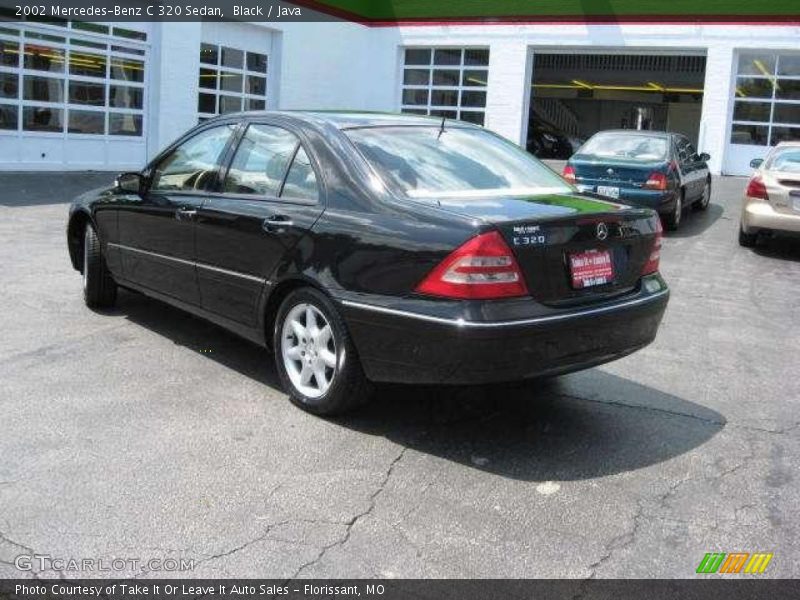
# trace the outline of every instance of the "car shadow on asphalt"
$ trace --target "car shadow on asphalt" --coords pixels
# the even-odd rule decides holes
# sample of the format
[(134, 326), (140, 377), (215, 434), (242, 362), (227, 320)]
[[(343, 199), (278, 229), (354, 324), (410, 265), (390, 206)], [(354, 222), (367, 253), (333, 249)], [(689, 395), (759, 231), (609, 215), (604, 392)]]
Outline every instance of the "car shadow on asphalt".
[(722, 217), (724, 210), (723, 206), (711, 202), (705, 211), (698, 210), (693, 207), (688, 208), (684, 213), (678, 231), (673, 231), (665, 232), (666, 236), (672, 238), (686, 238), (698, 236), (702, 234), (714, 224), (718, 219)]
[[(725, 418), (719, 413), (669, 393), (596, 369), (577, 374), (533, 382), (478, 386), (426, 386), (378, 385), (370, 403), (350, 415), (329, 419), (335, 424), (367, 435), (383, 437), (408, 449), (504, 477), (526, 481), (581, 480), (628, 472), (673, 459), (705, 443), (725, 427)], [(122, 292), (116, 314), (124, 315), (127, 319), (271, 388), (283, 393), (269, 352), (214, 325), (162, 303), (137, 294)]]
[(252, 379), (278, 390), (282, 390), (274, 365), (271, 353), (267, 350), (207, 321), (159, 301), (135, 292), (120, 290), (117, 306), (104, 314), (120, 315), (133, 322), (171, 340), (177, 345), (184, 347)]
[[(597, 369), (593, 369), (582, 374), (531, 382), (473, 387), (438, 387), (384, 386), (371, 404), (353, 415), (337, 419), (341, 425), (372, 435), (379, 435), (414, 450), (508, 478), (527, 481), (582, 480), (628, 472), (664, 462), (702, 445), (724, 428), (726, 420), (719, 413), (675, 396)], [(576, 394), (573, 384), (577, 377), (595, 392)]]
[(760, 256), (767, 258), (790, 261), (800, 261), (800, 237), (795, 236), (793, 237), (781, 236), (780, 235), (771, 238), (759, 239), (757, 246), (751, 250)]

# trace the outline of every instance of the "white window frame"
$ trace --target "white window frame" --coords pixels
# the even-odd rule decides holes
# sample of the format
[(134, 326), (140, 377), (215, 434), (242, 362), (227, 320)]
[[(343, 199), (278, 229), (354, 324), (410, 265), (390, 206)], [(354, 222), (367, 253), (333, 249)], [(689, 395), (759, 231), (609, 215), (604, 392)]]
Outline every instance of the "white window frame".
[[(197, 108), (198, 120), (202, 121), (223, 114), (220, 110), (221, 97), (235, 97), (240, 99), (240, 111), (255, 110), (264, 110), (267, 106), (267, 100), (270, 90), (269, 78), (271, 67), (271, 59), (269, 53), (252, 51), (245, 48), (232, 46), (215, 42), (201, 42), (200, 50), (202, 54), (202, 46), (212, 46), (216, 48), (217, 59), (215, 64), (200, 61), (198, 73), (198, 83), (201, 70), (213, 70), (216, 74), (216, 88), (206, 88), (198, 85), (198, 104)], [(222, 66), (222, 53), (223, 47), (242, 52), (243, 57), (242, 68)], [(242, 87), (240, 91), (225, 90), (221, 88), (221, 78), (225, 73), (235, 76), (242, 76)], [(248, 76), (256, 76), (264, 79), (264, 95), (246, 92)], [(266, 58), (266, 71), (249, 70), (247, 60), (248, 54), (257, 54)], [(201, 94), (214, 96), (215, 113), (200, 111), (199, 100)], [(263, 101), (264, 109), (251, 109), (246, 105), (249, 100)]]
[[(121, 140), (145, 141), (147, 134), (147, 79), (149, 67), (148, 47), (145, 42), (108, 34), (91, 32), (76, 28), (69, 21), (65, 26), (41, 25), (23, 21), (1, 21), (0, 29), (15, 29), (19, 33), (15, 36), (0, 32), (0, 39), (18, 44), (19, 51), (17, 67), (0, 66), (0, 73), (17, 75), (18, 98), (0, 98), (0, 104), (14, 106), (17, 110), (17, 127), (13, 129), (0, 129), (0, 136), (13, 136), (79, 139), (112, 141)], [(63, 69), (59, 72), (30, 69), (24, 67), (24, 48), (29, 39), (31, 44), (63, 51), (64, 55)], [(36, 76), (60, 80), (64, 97), (61, 102), (29, 100), (24, 99), (24, 76)], [(63, 116), (60, 131), (40, 131), (24, 129), (24, 108), (48, 108), (62, 110)], [(92, 54), (104, 57), (106, 66), (104, 78), (69, 74), (70, 59), (73, 52), (77, 54)], [(92, 83), (104, 86), (105, 105), (72, 104), (69, 100), (69, 85), (70, 81), (80, 83)], [(94, 112), (103, 114), (103, 133), (78, 133), (69, 131), (69, 111)], [(141, 83), (111, 78), (111, 61), (118, 58), (135, 60), (142, 63), (144, 72)], [(142, 108), (114, 107), (110, 105), (110, 86), (122, 86), (140, 89), (142, 94)], [(110, 114), (141, 116), (141, 135), (121, 135), (109, 133)], [(30, 36), (39, 34), (65, 38), (64, 42), (37, 39)], [(75, 44), (75, 40), (105, 45), (104, 49)], [(113, 47), (127, 48), (129, 52), (112, 50)], [(113, 27), (104, 25), (111, 32)], [(145, 38), (145, 32), (139, 32)]]
[[(795, 81), (800, 83), (800, 75), (779, 75), (781, 57), (790, 55), (799, 56), (797, 52), (785, 50), (770, 50), (740, 49), (736, 57), (736, 70), (732, 92), (733, 97), (730, 126), (728, 130), (728, 142), (735, 145), (754, 146), (769, 148), (773, 147), (772, 134), (774, 128), (785, 128), (796, 129), (800, 140), (800, 122), (794, 123), (781, 122), (775, 121), (775, 105), (791, 105), (800, 107), (800, 99), (783, 99), (777, 97), (775, 81)], [(760, 74), (743, 74), (739, 72), (739, 64), (742, 55), (755, 53), (768, 54), (776, 58), (771, 74), (768, 72)], [(733, 128), (737, 125), (764, 127), (767, 129), (767, 140), (765, 144), (755, 143), (743, 144), (732, 140)], [(748, 98), (739, 96), (739, 79), (751, 79), (772, 82), (772, 89), (769, 97)], [(736, 107), (737, 103), (769, 104), (769, 121), (753, 121), (735, 118)]]
[[(456, 113), (456, 119), (462, 119), (462, 113), (481, 114), (481, 124), (485, 124), (486, 112), (486, 101), (482, 107), (462, 106), (462, 100), (464, 92), (482, 92), (488, 96), (488, 81), (489, 59), (486, 65), (465, 65), (465, 51), (476, 50), (491, 52), (487, 46), (402, 46), (400, 54), (400, 92), (398, 102), (400, 112), (418, 114), (437, 115), (439, 111)], [(457, 50), (461, 52), (459, 65), (435, 65), (435, 54), (437, 50)], [(441, 85), (433, 83), (433, 73), (437, 70), (458, 71), (458, 85)], [(403, 104), (403, 93), (407, 90), (427, 90), (428, 101), (426, 105)], [(458, 95), (457, 104), (452, 106), (437, 105), (432, 103), (434, 91), (456, 91)], [(423, 70), (428, 69), (429, 77), (427, 85), (417, 84), (405, 84), (405, 71), (410, 70)], [(406, 50), (423, 50), (431, 52), (428, 64), (406, 64)], [(484, 73), (484, 85), (463, 85), (464, 79), (464, 71), (480, 71)]]

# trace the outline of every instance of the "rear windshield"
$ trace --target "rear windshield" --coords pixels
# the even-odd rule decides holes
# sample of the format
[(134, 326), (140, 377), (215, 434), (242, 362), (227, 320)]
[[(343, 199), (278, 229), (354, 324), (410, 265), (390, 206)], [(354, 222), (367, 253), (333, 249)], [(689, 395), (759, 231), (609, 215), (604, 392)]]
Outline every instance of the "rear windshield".
[(603, 133), (595, 135), (579, 150), (577, 154), (599, 158), (614, 158), (637, 161), (646, 161), (665, 160), (667, 156), (668, 142), (667, 138), (659, 136), (651, 136), (618, 132), (612, 133)]
[(556, 174), (520, 148), (500, 137), (483, 130), (446, 127), (441, 133), (439, 127), (385, 127), (350, 129), (345, 132), (365, 158), (386, 183), (408, 197), (417, 198), (439, 197), (484, 198), (491, 196), (530, 195), (552, 193), (568, 193), (574, 190)]
[(777, 149), (767, 162), (765, 168), (769, 170), (792, 173), (800, 173), (800, 148), (794, 148)]

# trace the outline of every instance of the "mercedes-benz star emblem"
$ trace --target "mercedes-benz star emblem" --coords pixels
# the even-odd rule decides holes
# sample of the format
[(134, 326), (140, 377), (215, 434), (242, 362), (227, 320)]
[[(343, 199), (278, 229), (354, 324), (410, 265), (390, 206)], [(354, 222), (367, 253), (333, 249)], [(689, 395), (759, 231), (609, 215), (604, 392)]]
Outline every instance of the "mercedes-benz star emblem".
[(597, 224), (596, 233), (596, 238), (601, 241), (606, 240), (609, 234), (608, 227), (603, 221)]

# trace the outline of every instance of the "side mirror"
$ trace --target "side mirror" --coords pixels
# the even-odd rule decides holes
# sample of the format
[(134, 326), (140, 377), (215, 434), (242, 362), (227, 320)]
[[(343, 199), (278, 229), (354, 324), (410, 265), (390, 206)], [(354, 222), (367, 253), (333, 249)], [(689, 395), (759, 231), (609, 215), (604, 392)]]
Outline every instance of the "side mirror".
[(711, 158), (709, 154), (704, 152), (699, 155), (699, 159), (704, 162), (707, 162)]
[(142, 188), (143, 179), (141, 174), (137, 172), (126, 172), (118, 175), (115, 181), (115, 186), (122, 191), (133, 193), (139, 193)]
[(757, 158), (750, 161), (750, 167), (754, 169), (757, 169), (763, 164), (764, 160), (760, 158)]

